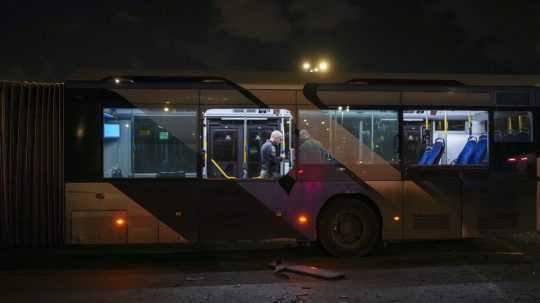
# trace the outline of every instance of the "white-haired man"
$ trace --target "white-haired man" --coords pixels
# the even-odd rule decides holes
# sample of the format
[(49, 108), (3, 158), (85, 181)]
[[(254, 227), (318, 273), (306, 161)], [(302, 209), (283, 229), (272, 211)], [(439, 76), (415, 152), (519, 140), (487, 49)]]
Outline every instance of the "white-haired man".
[(280, 177), (280, 165), (282, 158), (278, 152), (278, 146), (281, 142), (283, 137), (282, 133), (276, 130), (271, 133), (270, 137), (261, 147), (261, 177), (267, 179), (274, 179)]

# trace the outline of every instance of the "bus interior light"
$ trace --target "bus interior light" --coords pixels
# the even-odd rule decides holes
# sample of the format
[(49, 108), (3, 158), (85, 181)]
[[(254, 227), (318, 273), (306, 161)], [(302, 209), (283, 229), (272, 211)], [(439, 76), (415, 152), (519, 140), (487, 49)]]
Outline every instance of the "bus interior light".
[(299, 215), (298, 218), (298, 222), (301, 224), (306, 224), (308, 221), (308, 219), (306, 215)]
[(400, 221), (400, 216), (395, 216), (394, 215), (393, 220), (397, 222)]

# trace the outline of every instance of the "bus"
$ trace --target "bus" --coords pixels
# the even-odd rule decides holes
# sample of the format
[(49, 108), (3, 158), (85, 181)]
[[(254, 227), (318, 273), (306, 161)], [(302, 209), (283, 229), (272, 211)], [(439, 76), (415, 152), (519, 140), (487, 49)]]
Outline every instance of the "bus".
[[(516, 86), (469, 86), (456, 81), (355, 79), (342, 83), (308, 83), (304, 85), (239, 85), (224, 78), (210, 77), (155, 77), (123, 76), (94, 81), (68, 81), (65, 85), (65, 146), (66, 242), (73, 245), (185, 243), (230, 240), (292, 239), (319, 243), (329, 254), (337, 256), (366, 255), (374, 252), (381, 242), (420, 239), (455, 239), (540, 229), (539, 176), (538, 154), (540, 93), (536, 87)], [(261, 147), (275, 130), (283, 135), (279, 144), (273, 143), (279, 174), (270, 178), (261, 174)]]

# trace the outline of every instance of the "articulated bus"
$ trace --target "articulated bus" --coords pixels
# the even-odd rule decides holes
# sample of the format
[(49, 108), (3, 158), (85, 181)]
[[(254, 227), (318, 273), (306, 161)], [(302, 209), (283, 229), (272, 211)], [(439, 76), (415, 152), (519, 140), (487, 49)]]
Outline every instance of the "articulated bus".
[[(95, 81), (70, 81), (66, 83), (65, 112), (66, 237), (68, 244), (147, 244), (234, 240), (257, 240), (283, 238), (317, 242), (333, 256), (368, 255), (383, 241), (418, 239), (452, 239), (539, 229), (538, 157), (540, 93), (537, 88), (521, 86), (470, 86), (454, 81), (356, 79), (343, 83), (310, 83), (303, 85), (239, 85), (222, 78), (188, 77), (118, 77)], [(277, 129), (284, 139), (275, 148), (279, 163), (279, 176), (268, 178), (261, 175), (261, 147)]]

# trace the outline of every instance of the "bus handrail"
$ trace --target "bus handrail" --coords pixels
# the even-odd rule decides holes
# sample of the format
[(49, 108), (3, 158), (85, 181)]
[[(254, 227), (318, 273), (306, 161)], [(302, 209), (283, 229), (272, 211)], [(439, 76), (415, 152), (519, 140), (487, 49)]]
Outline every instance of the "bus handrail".
[(210, 159), (211, 161), (221, 174), (221, 175), (227, 179), (238, 179), (235, 177), (229, 176), (221, 167), (214, 159)]

